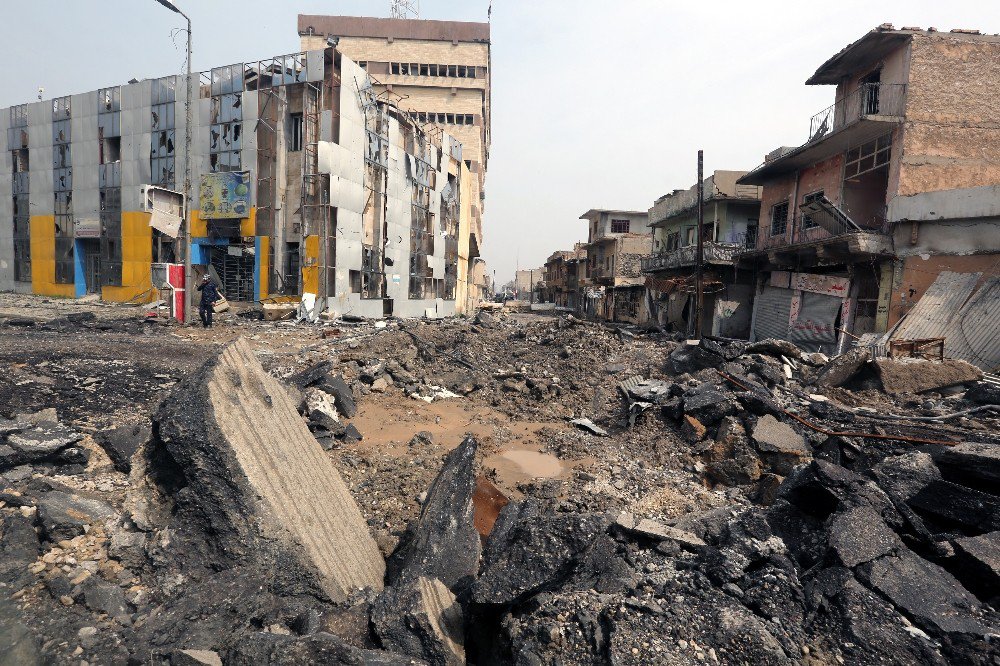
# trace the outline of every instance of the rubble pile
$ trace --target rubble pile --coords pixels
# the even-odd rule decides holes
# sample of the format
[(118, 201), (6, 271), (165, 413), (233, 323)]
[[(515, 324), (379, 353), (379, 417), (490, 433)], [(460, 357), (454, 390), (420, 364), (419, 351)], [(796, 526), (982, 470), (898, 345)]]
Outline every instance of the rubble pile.
[[(200, 353), (208, 362), (162, 389), (143, 407), (114, 405), (126, 418), (98, 420), (80, 401), (38, 414), (3, 413), (0, 432), (0, 640), (16, 663), (296, 664), (803, 663), (1000, 663), (1000, 495), (999, 388), (962, 363), (877, 358), (865, 348), (830, 359), (783, 342), (686, 341), (564, 318), (483, 313), (470, 321), (348, 323), (307, 345), (269, 347), (264, 334)], [(482, 433), (447, 447), (418, 421), (390, 451), (371, 446), (359, 419), (373, 404), (443, 415), (441, 399), (501, 415), (485, 428), (480, 411), (460, 412)], [(543, 443), (532, 455), (552, 457), (560, 472), (504, 486), (491, 466), (516, 426), (532, 420)]]

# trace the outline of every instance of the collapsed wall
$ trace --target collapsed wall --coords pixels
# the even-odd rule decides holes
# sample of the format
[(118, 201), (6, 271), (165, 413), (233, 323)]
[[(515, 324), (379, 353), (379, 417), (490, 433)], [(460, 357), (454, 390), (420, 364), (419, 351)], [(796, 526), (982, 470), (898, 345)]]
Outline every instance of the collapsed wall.
[(272, 572), (278, 586), (294, 591), (319, 593), (339, 602), (361, 586), (381, 590), (386, 566), (359, 509), (340, 476), (299, 415), (287, 389), (265, 371), (244, 340), (231, 343), (187, 381), (177, 387), (160, 407), (155, 419), (157, 434), (150, 455), (169, 457), (174, 477), (166, 484), (177, 505), (173, 518), (178, 531), (200, 530), (212, 549), (201, 551), (213, 568), (247, 564)]

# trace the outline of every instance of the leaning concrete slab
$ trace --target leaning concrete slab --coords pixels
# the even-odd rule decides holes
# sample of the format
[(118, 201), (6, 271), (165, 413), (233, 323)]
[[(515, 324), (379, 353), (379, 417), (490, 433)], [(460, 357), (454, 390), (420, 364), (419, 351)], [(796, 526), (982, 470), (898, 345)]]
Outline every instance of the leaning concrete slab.
[(947, 359), (942, 361), (908, 358), (887, 358), (875, 360), (876, 369), (885, 391), (890, 394), (915, 393), (935, 390), (964, 383), (973, 383), (982, 379), (983, 374), (980, 369), (967, 362), (956, 359)]
[(184, 490), (177, 494), (179, 521), (200, 522), (217, 547), (212, 556), (234, 565), (255, 565), (273, 571), (288, 587), (324, 593), (334, 600), (344, 600), (354, 588), (383, 588), (384, 562), (359, 509), (340, 476), (298, 414), (286, 388), (265, 372), (244, 340), (229, 344), (186, 383), (179, 385), (159, 409), (156, 418), (158, 437), (154, 445), (163, 447), (184, 479)]

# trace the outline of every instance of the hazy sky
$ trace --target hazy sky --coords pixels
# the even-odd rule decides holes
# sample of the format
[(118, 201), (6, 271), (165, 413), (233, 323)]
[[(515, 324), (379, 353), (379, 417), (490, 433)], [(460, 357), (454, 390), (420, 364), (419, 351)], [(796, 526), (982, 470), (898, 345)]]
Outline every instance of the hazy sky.
[[(493, 8), (493, 143), (489, 165), (483, 253), (501, 283), (511, 279), (515, 266), (539, 267), (550, 253), (586, 237), (586, 223), (577, 218), (589, 208), (648, 209), (658, 196), (696, 182), (696, 150), (705, 149), (705, 169), (751, 169), (773, 148), (805, 142), (810, 117), (833, 102), (833, 87), (806, 87), (803, 82), (827, 58), (881, 23), (939, 29), (971, 28), (1000, 33), (1000, 4), (994, 0), (801, 1), (535, 0), (495, 0)], [(0, 91), (0, 107), (34, 100), (41, 85), (47, 98), (183, 71), (184, 35), (170, 35), (183, 21), (152, 0), (7, 0), (4, 51), (10, 64), (5, 86)], [(302, 13), (388, 16), (389, 0), (175, 0), (193, 19), (195, 70), (297, 51), (296, 14)], [(422, 18), (485, 21), (489, 0), (420, 0)]]

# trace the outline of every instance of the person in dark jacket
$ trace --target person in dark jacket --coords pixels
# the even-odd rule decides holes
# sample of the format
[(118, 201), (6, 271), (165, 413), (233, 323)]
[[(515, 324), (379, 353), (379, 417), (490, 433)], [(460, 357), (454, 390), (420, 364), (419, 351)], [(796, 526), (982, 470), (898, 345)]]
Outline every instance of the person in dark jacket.
[(211, 327), (214, 310), (214, 304), (220, 300), (220, 295), (217, 287), (208, 274), (203, 277), (201, 284), (196, 289), (201, 292), (199, 311), (199, 315), (204, 328)]

